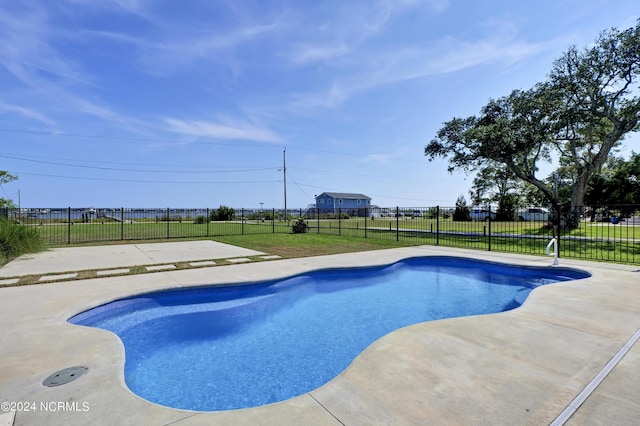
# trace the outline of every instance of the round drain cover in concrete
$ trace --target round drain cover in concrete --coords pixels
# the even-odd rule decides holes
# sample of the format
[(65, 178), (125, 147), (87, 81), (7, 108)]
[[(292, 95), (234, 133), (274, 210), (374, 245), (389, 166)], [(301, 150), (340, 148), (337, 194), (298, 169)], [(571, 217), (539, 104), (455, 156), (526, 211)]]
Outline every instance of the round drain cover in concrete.
[(52, 387), (62, 385), (70, 382), (76, 379), (85, 374), (89, 370), (85, 367), (80, 366), (77, 366), (64, 369), (52, 374), (43, 381), (44, 386)]

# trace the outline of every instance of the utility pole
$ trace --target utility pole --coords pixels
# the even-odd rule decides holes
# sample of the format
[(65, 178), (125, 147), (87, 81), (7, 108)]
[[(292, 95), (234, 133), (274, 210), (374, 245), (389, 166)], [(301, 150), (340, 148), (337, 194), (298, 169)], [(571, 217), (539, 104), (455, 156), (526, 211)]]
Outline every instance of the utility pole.
[(286, 175), (286, 145), (283, 151), (283, 166), (284, 186), (284, 217), (285, 221), (288, 221), (287, 212), (287, 196)]

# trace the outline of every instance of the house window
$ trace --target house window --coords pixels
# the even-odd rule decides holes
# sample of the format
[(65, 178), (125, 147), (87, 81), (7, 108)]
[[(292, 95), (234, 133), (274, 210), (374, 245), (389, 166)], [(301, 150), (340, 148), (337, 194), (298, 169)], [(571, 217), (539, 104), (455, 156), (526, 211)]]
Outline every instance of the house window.
[(328, 198), (330, 199), (327, 199), (327, 204), (331, 204), (332, 203), (332, 199)]
[(361, 200), (359, 198), (357, 201), (358, 206), (359, 205), (361, 204)]
[(323, 204), (324, 203), (324, 199), (319, 199), (318, 202), (319, 204)]
[(338, 201), (339, 204), (342, 204), (343, 202), (342, 198), (341, 200), (340, 198)]

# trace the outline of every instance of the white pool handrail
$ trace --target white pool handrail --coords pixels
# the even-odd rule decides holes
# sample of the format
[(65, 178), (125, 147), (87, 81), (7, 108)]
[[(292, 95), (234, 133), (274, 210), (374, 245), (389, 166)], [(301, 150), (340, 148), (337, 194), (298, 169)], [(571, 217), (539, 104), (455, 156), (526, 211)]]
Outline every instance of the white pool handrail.
[[(546, 247), (546, 254), (549, 256), (554, 256), (553, 266), (555, 266), (559, 265), (558, 254), (557, 240), (554, 236), (549, 242)], [(554, 250), (552, 254), (550, 251), (550, 249), (553, 244)]]

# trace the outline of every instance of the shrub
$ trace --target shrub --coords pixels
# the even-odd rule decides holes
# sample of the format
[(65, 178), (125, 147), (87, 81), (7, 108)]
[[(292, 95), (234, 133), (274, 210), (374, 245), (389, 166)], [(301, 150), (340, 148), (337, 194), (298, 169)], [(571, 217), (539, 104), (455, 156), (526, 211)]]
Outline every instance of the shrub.
[(518, 195), (514, 194), (506, 194), (499, 199), (498, 207), (496, 213), (496, 221), (513, 221), (516, 216), (516, 207), (518, 199)]
[(301, 233), (305, 233), (309, 230), (309, 225), (301, 218), (299, 218), (292, 226), (292, 232), (295, 234)]
[(438, 208), (432, 207), (433, 208), (429, 208), (427, 212), (425, 213), (425, 217), (429, 218), (430, 219), (436, 219), (438, 215), (439, 211)]
[(14, 258), (26, 253), (30, 253), (40, 251), (44, 249), (45, 245), (37, 228), (29, 227), (10, 221), (4, 219), (0, 219), (0, 264), (5, 264)]
[(218, 209), (210, 212), (210, 220), (215, 221), (225, 221), (232, 220), (235, 215), (235, 209), (222, 205)]
[(205, 224), (209, 222), (210, 220), (208, 217), (201, 215), (194, 217), (194, 224)]
[(470, 221), (472, 220), (469, 207), (467, 205), (466, 201), (463, 196), (459, 196), (456, 202), (456, 206), (453, 215), (453, 221)]

